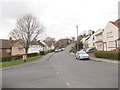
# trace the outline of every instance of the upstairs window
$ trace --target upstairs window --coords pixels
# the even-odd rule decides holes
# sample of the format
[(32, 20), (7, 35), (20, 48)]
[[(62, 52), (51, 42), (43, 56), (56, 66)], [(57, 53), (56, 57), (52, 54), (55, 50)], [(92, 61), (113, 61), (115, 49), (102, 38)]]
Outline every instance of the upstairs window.
[(107, 38), (109, 38), (113, 37), (113, 32), (111, 31), (107, 33)]

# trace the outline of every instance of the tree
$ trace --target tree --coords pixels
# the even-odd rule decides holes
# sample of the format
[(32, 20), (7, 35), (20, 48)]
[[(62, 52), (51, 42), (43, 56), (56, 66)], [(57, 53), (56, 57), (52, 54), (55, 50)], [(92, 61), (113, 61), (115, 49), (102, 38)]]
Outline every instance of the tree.
[(37, 18), (31, 15), (32, 14), (29, 14), (25, 15), (18, 19), (16, 25), (15, 29), (12, 31), (11, 31), (10, 35), (13, 39), (18, 40), (25, 50), (25, 53), (27, 59), (28, 50), (30, 45), (33, 40), (37, 40), (41, 34), (44, 30), (44, 28), (42, 24), (37, 21), (39, 20), (35, 19)]
[(79, 47), (79, 49), (83, 49), (83, 44), (80, 40)]

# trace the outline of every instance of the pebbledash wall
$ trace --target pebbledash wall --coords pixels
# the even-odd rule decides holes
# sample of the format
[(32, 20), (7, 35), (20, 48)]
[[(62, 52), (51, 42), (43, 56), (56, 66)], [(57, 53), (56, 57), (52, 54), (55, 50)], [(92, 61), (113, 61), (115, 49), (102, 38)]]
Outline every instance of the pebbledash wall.
[(113, 50), (119, 47), (120, 47), (120, 43), (119, 42), (118, 44), (119, 40), (118, 41), (120, 32), (119, 28), (112, 23), (113, 22), (108, 22), (108, 23), (105, 28), (103, 32), (103, 40), (104, 46), (103, 44), (104, 48), (104, 51), (108, 51)]

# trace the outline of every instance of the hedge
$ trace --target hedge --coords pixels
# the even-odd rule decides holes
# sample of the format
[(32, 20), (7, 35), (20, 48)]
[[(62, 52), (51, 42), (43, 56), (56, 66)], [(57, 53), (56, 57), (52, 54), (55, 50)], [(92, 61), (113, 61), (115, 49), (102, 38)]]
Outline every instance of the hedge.
[(120, 60), (120, 52), (112, 51), (97, 51), (93, 53), (95, 54), (94, 55), (98, 58), (113, 59), (114, 60)]
[(15, 56), (10, 56), (2, 57), (2, 62), (10, 61), (15, 60), (21, 59), (22, 57), (22, 55), (13, 55)]
[[(0, 57), (3, 63), (4, 62), (11, 61), (15, 60), (22, 59), (23, 55), (13, 55), (15, 56), (10, 56)], [(36, 56), (39, 54), (37, 53), (31, 53), (27, 55), (29, 56), (27, 57), (31, 57)]]
[(27, 57), (31, 57), (36, 56), (39, 54), (37, 53), (31, 53), (27, 55), (29, 56)]

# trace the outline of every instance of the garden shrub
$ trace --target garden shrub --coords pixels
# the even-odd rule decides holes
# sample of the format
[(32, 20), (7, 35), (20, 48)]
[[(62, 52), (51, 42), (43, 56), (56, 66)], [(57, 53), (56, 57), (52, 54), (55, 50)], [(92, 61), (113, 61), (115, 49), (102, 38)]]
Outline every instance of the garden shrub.
[(114, 60), (120, 60), (120, 52), (112, 51), (97, 51), (93, 53), (95, 54), (94, 55), (98, 58), (113, 59)]
[[(4, 62), (16, 60), (22, 59), (23, 58), (23, 54), (19, 55), (15, 55), (11, 56), (0, 57), (3, 63)], [(39, 54), (37, 53), (31, 53), (27, 55), (29, 56), (27, 57), (31, 57), (36, 56)]]

